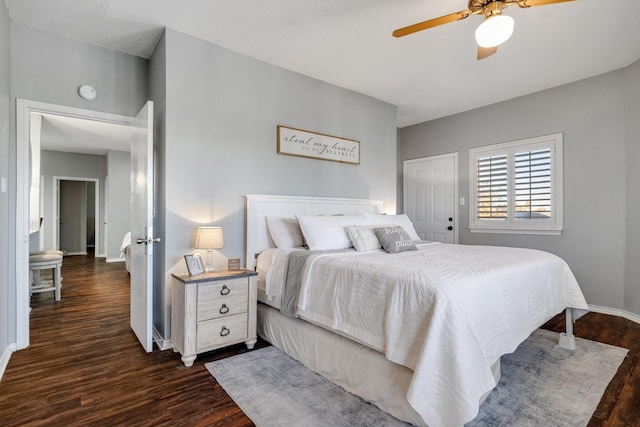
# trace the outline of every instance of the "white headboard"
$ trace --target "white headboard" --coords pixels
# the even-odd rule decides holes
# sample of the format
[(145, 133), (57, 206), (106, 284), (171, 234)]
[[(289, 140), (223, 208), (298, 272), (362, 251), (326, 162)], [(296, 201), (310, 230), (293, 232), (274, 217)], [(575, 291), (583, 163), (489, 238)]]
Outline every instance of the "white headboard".
[(275, 245), (270, 237), (265, 218), (269, 216), (294, 218), (296, 214), (317, 215), (327, 215), (340, 214), (351, 215), (361, 211), (373, 213), (382, 213), (383, 201), (379, 200), (361, 199), (292, 196), (266, 195), (255, 195), (251, 194), (246, 196), (246, 268), (253, 270), (255, 266), (255, 257), (262, 251)]

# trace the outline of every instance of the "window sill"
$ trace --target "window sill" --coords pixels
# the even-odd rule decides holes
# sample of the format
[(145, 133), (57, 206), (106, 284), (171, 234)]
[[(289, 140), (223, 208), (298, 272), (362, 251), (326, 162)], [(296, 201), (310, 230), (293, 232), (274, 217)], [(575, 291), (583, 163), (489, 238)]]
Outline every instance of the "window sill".
[(531, 229), (509, 228), (500, 228), (478, 227), (469, 227), (468, 230), (473, 233), (484, 233), (507, 234), (512, 234), (535, 235), (562, 235), (562, 229)]

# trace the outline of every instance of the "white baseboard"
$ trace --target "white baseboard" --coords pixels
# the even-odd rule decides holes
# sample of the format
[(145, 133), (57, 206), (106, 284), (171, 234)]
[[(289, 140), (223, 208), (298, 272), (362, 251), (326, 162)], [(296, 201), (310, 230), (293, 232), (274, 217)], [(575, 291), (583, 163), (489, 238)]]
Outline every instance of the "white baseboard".
[(125, 258), (106, 258), (106, 260), (104, 260), (108, 263), (117, 262), (125, 262)]
[(4, 373), (8, 365), (10, 358), (12, 354), (15, 350), (15, 345), (12, 344), (7, 347), (4, 351), (0, 358), (0, 383), (1, 381)]
[(153, 340), (158, 346), (161, 351), (163, 351), (168, 350), (173, 348), (170, 340), (165, 340), (158, 331), (154, 325), (153, 330)]
[(589, 310), (599, 313), (617, 316), (622, 317), (626, 319), (634, 322), (640, 324), (640, 316), (637, 315), (624, 310), (595, 305), (589, 305)]
[(84, 251), (85, 252), (64, 252), (64, 256), (68, 256), (83, 255), (88, 255), (88, 252)]

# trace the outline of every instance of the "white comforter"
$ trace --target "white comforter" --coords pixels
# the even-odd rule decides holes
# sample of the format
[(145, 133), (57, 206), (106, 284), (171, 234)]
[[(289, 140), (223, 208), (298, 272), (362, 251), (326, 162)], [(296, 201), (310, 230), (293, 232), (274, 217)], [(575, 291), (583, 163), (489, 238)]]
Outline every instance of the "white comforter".
[(535, 250), (495, 247), (437, 244), (420, 245), (418, 251), (389, 254), (384, 252), (325, 254), (313, 257), (306, 268), (298, 302), (298, 316), (347, 335), (383, 352), (390, 361), (412, 368), (415, 372), (406, 398), (430, 427), (461, 425), (474, 418), (478, 411), (480, 397), (496, 385), (490, 367), (502, 355), (511, 352), (537, 328), (566, 307), (589, 309), (571, 270), (563, 260), (552, 254)]

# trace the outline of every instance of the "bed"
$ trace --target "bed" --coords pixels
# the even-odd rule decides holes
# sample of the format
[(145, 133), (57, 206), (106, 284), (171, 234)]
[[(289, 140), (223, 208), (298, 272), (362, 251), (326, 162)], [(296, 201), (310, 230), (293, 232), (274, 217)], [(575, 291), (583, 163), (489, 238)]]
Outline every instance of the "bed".
[(127, 232), (123, 238), (120, 249), (121, 249), (120, 257), (125, 259), (125, 265), (127, 272), (130, 272), (131, 252), (130, 253), (131, 239), (131, 232)]
[(564, 261), (549, 253), (526, 249), (456, 245), (420, 241), (406, 215), (381, 215), (383, 202), (374, 200), (254, 195), (247, 195), (246, 267), (258, 270), (258, 334), (275, 346), (328, 379), (404, 421), (433, 427), (462, 425), (474, 418), (482, 401), (499, 381), (501, 356), (511, 352), (539, 326), (567, 307), (567, 332), (560, 337), (559, 345), (570, 348), (574, 345), (572, 322), (589, 308), (572, 273)]

